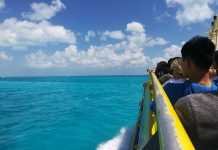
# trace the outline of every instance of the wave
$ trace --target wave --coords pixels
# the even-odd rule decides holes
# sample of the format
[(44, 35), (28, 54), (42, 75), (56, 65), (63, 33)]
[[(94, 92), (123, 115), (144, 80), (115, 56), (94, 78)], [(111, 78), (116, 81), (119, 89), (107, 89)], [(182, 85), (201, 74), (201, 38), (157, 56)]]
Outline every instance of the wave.
[(117, 135), (113, 138), (105, 142), (98, 145), (97, 150), (128, 150), (130, 145), (133, 128), (127, 128), (123, 127), (122, 129), (121, 127), (119, 134)]

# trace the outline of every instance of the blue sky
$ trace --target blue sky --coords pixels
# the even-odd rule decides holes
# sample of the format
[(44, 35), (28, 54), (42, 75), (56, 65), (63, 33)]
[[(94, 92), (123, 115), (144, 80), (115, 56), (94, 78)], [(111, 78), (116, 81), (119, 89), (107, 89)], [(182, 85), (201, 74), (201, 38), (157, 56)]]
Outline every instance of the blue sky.
[(139, 0), (75, 0), (21, 0), (17, 1), (9, 0), (0, 0), (0, 76), (40, 76), (63, 75), (125, 75), (144, 74), (146, 68), (154, 67), (157, 62), (161, 60), (166, 60), (172, 57), (180, 55), (180, 49), (183, 43), (193, 36), (198, 34), (206, 36), (213, 16), (218, 9), (218, 3), (214, 0), (155, 0), (151, 1)]

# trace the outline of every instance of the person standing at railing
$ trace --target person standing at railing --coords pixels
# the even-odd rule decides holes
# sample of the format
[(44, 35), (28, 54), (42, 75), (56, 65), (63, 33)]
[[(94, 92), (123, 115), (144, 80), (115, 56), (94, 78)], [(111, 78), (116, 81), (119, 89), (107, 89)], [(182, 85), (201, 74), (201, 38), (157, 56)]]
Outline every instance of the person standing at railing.
[(163, 87), (164, 86), (169, 83), (174, 83), (183, 82), (185, 81), (187, 77), (184, 74), (183, 68), (182, 65), (183, 62), (181, 57), (174, 57), (176, 58), (171, 58), (173, 59), (170, 64), (170, 71), (172, 75), (172, 77), (170, 79), (163, 83)]
[(174, 77), (171, 75), (170, 66), (167, 62), (163, 61), (160, 61), (157, 65), (155, 70), (155, 74), (161, 83), (162, 84), (168, 80)]
[(210, 75), (209, 70), (211, 66), (213, 61), (213, 57), (215, 50), (215, 45), (206, 37), (199, 36), (195, 36), (184, 44), (181, 51), (183, 63), (183, 69), (185, 76), (187, 76), (188, 80), (181, 81), (175, 82), (166, 82), (164, 86), (164, 89), (172, 103), (174, 105), (176, 101), (180, 98), (193, 93), (217, 93), (218, 91), (218, 87), (213, 81), (210, 77)]
[(170, 66), (170, 69), (172, 73), (173, 77), (173, 79), (177, 80), (181, 79), (185, 79), (187, 77), (185, 77), (182, 65), (183, 62), (181, 57), (178, 57), (174, 59)]

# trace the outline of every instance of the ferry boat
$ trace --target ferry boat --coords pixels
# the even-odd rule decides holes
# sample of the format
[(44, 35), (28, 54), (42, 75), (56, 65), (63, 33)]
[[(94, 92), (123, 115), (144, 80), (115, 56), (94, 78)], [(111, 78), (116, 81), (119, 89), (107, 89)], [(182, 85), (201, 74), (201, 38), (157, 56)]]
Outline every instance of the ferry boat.
[[(193, 145), (191, 140), (186, 132), (173, 107), (170, 101), (158, 79), (152, 71), (148, 71), (149, 75), (149, 80), (144, 85), (144, 91), (140, 105), (139, 113), (132, 138), (131, 143), (130, 150), (143, 150), (146, 145), (153, 135), (158, 131), (159, 146), (161, 150), (193, 150), (195, 149)], [(218, 17), (214, 16), (211, 26), (209, 30), (208, 37), (213, 41), (216, 46), (216, 50), (218, 50)], [(153, 100), (156, 104), (156, 114), (150, 110), (150, 105)]]
[(218, 50), (218, 17), (216, 16), (214, 16), (213, 19), (212, 23), (211, 21), (211, 26), (209, 30), (209, 35), (208, 36), (213, 42), (216, 46), (216, 50)]

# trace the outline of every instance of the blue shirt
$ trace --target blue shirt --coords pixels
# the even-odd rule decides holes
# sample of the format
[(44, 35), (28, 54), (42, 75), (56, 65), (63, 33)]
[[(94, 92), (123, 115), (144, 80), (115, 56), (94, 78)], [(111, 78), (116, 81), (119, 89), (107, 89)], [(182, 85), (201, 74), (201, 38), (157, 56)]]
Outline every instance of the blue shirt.
[(173, 105), (175, 104), (178, 99), (187, 95), (197, 93), (211, 93), (213, 94), (218, 93), (218, 86), (214, 83), (216, 82), (212, 82), (211, 86), (207, 86), (196, 83), (194, 83), (189, 80), (185, 80), (177, 82), (177, 80), (172, 81), (172, 80), (168, 82), (164, 85), (164, 89), (170, 100)]
[(217, 85), (218, 85), (218, 76), (216, 76), (213, 78), (213, 82)]

